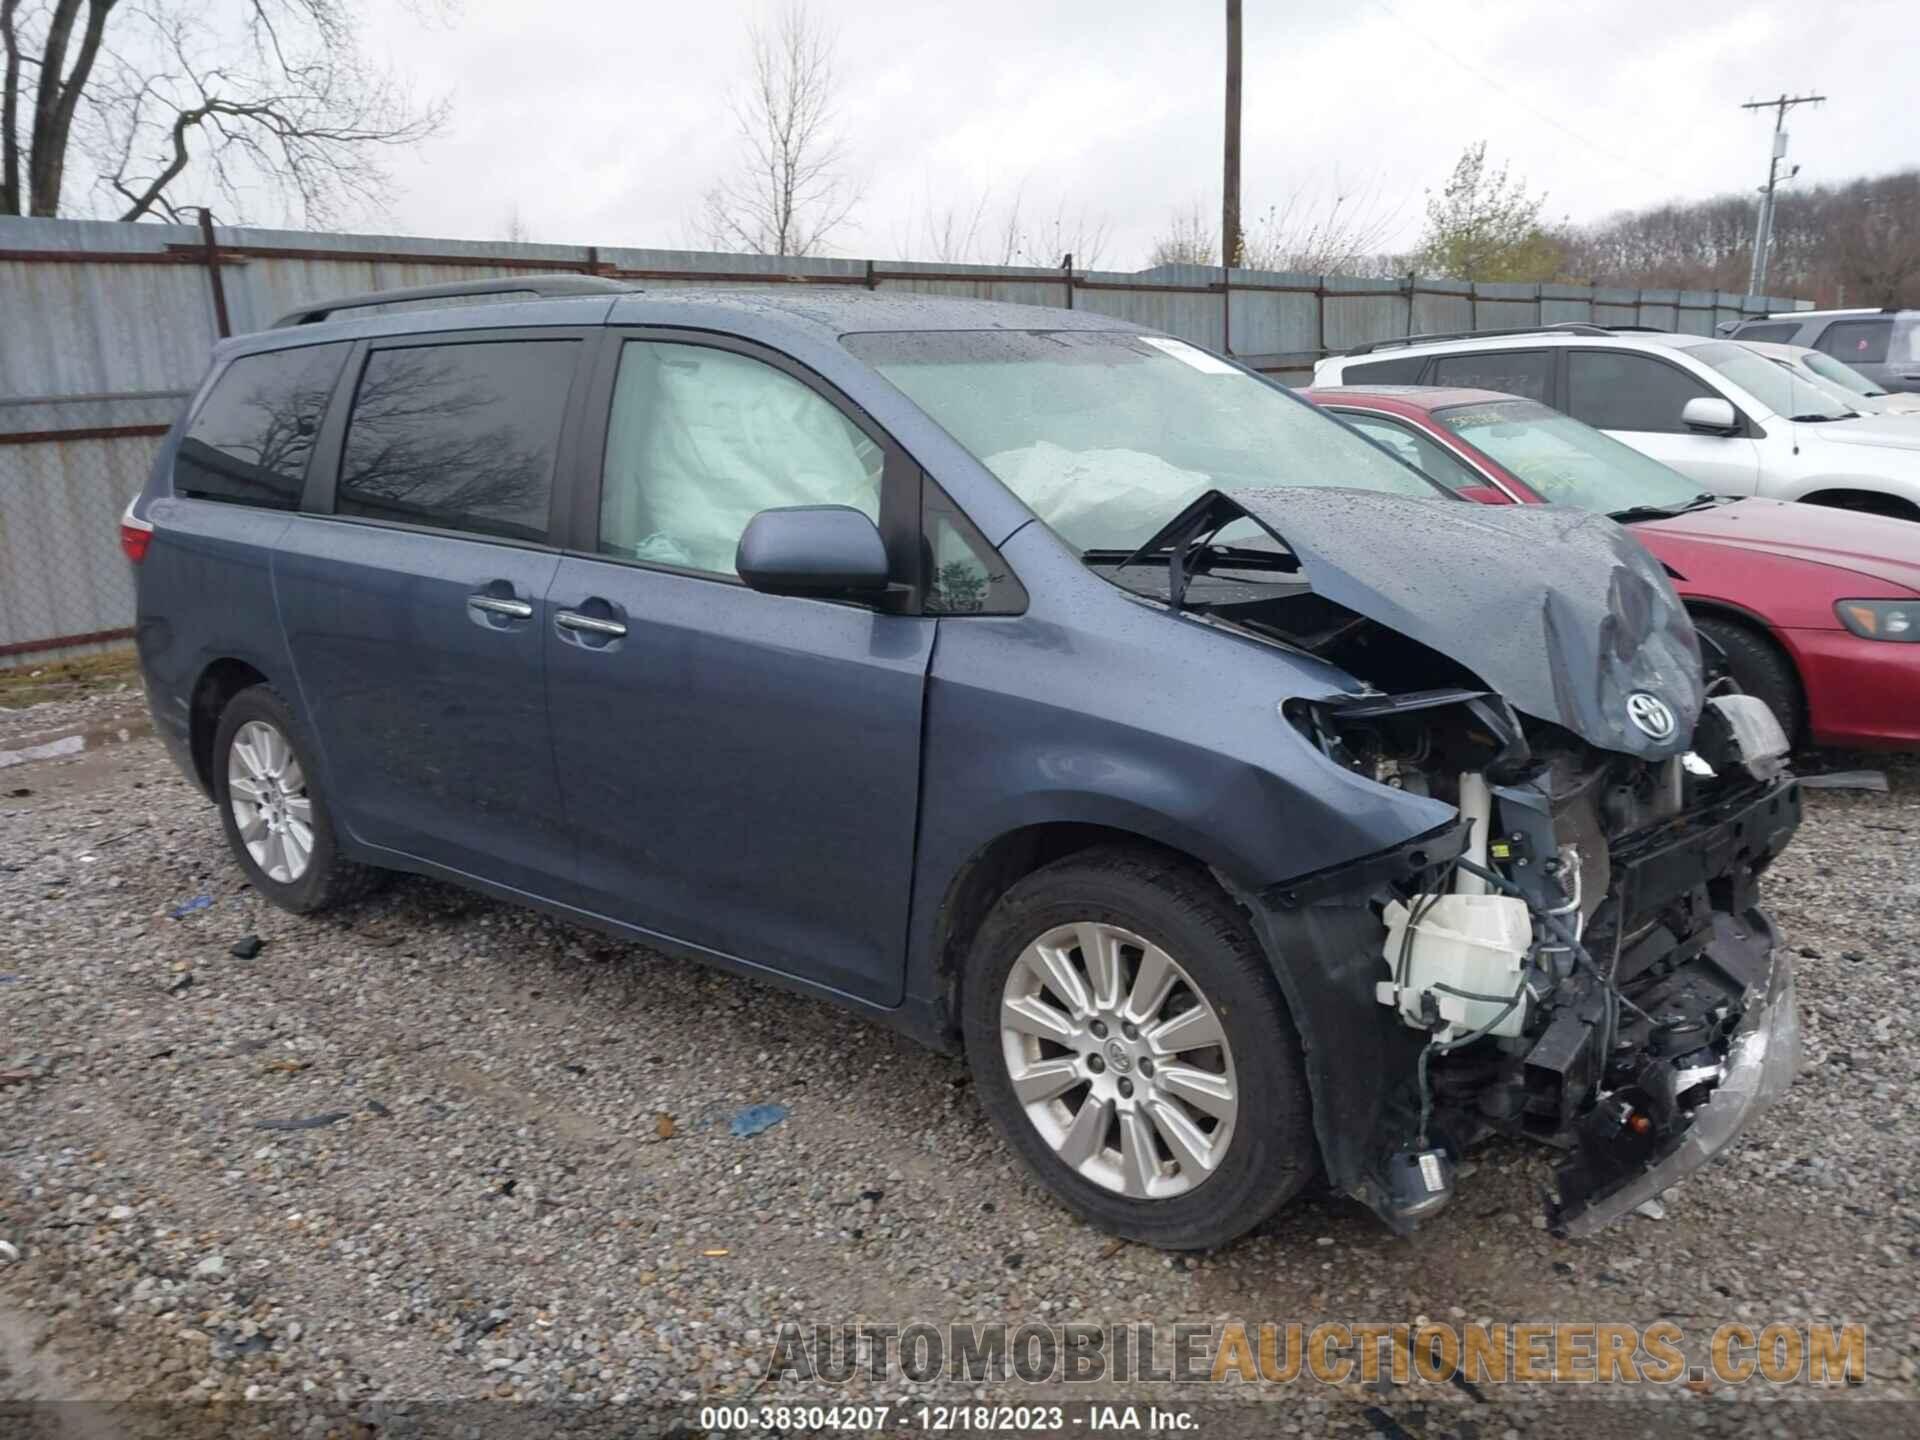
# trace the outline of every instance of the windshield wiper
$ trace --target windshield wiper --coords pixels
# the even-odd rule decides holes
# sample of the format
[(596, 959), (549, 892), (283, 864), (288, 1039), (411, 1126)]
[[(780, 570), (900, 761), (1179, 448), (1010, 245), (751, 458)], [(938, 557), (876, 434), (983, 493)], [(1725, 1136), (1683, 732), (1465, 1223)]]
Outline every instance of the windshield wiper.
[(1723, 497), (1707, 492), (1701, 492), (1688, 500), (1665, 506), (1649, 505), (1638, 505), (1608, 512), (1609, 518), (1622, 523), (1648, 519), (1669, 518), (1698, 509), (1723, 503)]
[(1842, 415), (1814, 414), (1801, 414), (1788, 417), (1793, 421), (1799, 423), (1815, 423), (1836, 421), (1859, 418), (1859, 412), (1849, 412)]

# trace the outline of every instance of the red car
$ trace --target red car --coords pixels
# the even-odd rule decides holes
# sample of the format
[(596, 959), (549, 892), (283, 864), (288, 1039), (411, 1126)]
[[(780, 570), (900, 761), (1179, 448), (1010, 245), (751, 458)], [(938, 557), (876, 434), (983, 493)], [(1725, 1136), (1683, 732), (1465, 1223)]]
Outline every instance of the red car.
[(1457, 494), (1485, 503), (1561, 503), (1613, 515), (1665, 564), (1702, 634), (1721, 649), (1740, 688), (1767, 700), (1791, 736), (1813, 744), (1870, 747), (1920, 747), (1920, 526), (1904, 521), (1822, 506), (1757, 499), (1723, 500), (1639, 452), (1540, 403), (1478, 389), (1377, 386), (1312, 388), (1304, 393)]

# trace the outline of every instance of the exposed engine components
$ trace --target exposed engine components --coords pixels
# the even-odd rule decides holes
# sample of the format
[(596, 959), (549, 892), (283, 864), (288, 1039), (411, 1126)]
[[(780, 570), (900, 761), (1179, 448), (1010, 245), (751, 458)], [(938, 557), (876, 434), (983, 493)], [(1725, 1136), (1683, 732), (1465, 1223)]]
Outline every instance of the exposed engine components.
[(1393, 978), (1379, 982), (1375, 993), (1382, 1004), (1396, 1007), (1407, 1025), (1449, 1040), (1477, 1033), (1516, 1037), (1524, 1032), (1531, 1017), (1526, 987), (1529, 957), (1534, 947), (1533, 923), (1526, 901), (1511, 896), (1457, 893), (1415, 896), (1411, 905), (1394, 900), (1385, 907), (1387, 935), (1383, 954)]

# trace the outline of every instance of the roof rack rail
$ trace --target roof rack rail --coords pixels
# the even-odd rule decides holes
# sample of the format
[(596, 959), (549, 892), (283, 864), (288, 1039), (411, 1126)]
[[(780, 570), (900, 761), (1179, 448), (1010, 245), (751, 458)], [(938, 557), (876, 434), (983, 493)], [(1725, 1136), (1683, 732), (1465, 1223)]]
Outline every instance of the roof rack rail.
[(318, 323), (340, 311), (391, 304), (442, 299), (452, 301), (493, 295), (522, 293), (544, 298), (629, 292), (637, 287), (607, 277), (565, 274), (540, 274), (516, 277), (500, 277), (433, 285), (398, 288), (338, 298), (296, 309), (278, 319), (272, 329)]
[(1457, 340), (1520, 336), (1535, 334), (1579, 334), (1603, 336), (1613, 333), (1616, 329), (1637, 327), (1603, 327), (1584, 322), (1559, 322), (1553, 324), (1416, 334), (1370, 342), (1341, 353), (1351, 357), (1385, 349), (1428, 343)]

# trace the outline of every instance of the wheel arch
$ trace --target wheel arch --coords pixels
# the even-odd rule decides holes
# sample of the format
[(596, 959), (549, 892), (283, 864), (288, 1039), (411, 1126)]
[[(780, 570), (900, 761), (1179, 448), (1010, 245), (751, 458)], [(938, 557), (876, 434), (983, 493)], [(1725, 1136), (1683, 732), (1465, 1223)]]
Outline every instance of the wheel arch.
[[(1049, 864), (1090, 849), (1117, 845), (1169, 857), (1208, 875), (1212, 884), (1220, 883), (1212, 867), (1194, 853), (1147, 832), (1098, 821), (1061, 819), (1027, 824), (998, 835), (976, 849), (949, 879), (935, 916), (928, 959), (934, 993), (940, 1009), (940, 1027), (956, 1042), (959, 1032), (959, 996), (966, 958), (984, 921), (1000, 898), (1022, 879)], [(1220, 891), (1231, 899), (1232, 892), (1223, 884)]]
[(1899, 493), (1888, 483), (1867, 478), (1815, 482), (1796, 497), (1800, 502), (1877, 514), (1913, 521), (1920, 521), (1920, 506), (1905, 495)]
[(248, 661), (232, 656), (223, 656), (203, 666), (190, 692), (189, 707), (189, 747), (196, 776), (204, 792), (213, 794), (213, 746), (222, 713), (235, 696), (254, 685), (271, 683), (268, 676)]

